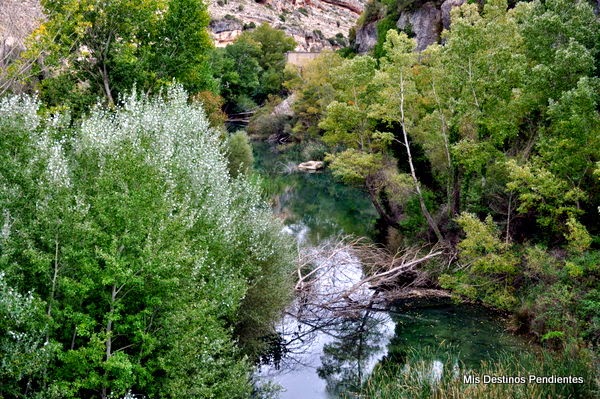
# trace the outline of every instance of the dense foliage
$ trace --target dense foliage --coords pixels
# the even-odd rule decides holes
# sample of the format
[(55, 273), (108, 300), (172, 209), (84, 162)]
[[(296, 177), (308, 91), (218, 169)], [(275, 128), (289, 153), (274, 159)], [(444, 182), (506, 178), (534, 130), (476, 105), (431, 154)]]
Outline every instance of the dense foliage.
[[(189, 91), (194, 93), (204, 89), (216, 90), (216, 83), (212, 78), (208, 61), (208, 54), (212, 46), (207, 30), (209, 18), (206, 6), (202, 0), (170, 0), (148, 1), (115, 0), (103, 1), (42, 0), (42, 5), (46, 20), (30, 37), (27, 51), (22, 56), (14, 70), (22, 75), (15, 77), (38, 91), (46, 106), (68, 108), (80, 115), (100, 99), (107, 104), (114, 105), (119, 95), (129, 90), (135, 84), (145, 92), (156, 92), (176, 79)], [(32, 66), (28, 68), (20, 67), (19, 63)]]
[(61, 115), (44, 121), (38, 115), (39, 102), (29, 97), (9, 97), (0, 101), (0, 154), (4, 160), (0, 169), (0, 201), (2, 230), (0, 240), (0, 347), (3, 355), (0, 370), (0, 397), (118, 397), (128, 392), (155, 397), (248, 397), (250, 390), (249, 363), (241, 352), (253, 353), (261, 337), (270, 332), (271, 323), (288, 300), (289, 251), (287, 238), (280, 235), (281, 226), (272, 219), (270, 210), (261, 203), (258, 191), (243, 178), (230, 178), (224, 148), (218, 133), (210, 128), (202, 108), (187, 104), (187, 93), (177, 86), (169, 90), (166, 100), (130, 97), (113, 112), (98, 108), (74, 130)]
[[(597, 344), (600, 331), (597, 317), (582, 309), (598, 309), (598, 266), (600, 182), (598, 174), (600, 155), (600, 78), (600, 23), (591, 6), (585, 1), (551, 0), (518, 3), (510, 10), (505, 0), (491, 0), (481, 4), (465, 4), (452, 10), (452, 29), (443, 33), (443, 45), (433, 45), (421, 52), (415, 52), (415, 42), (403, 32), (389, 30), (376, 58), (367, 55), (345, 60), (334, 54), (325, 55), (301, 73), (289, 71), (288, 85), (297, 90), (292, 135), (298, 140), (319, 140), (329, 146), (328, 158), (333, 174), (346, 183), (364, 187), (398, 243), (442, 241), (448, 245), (452, 259), (458, 260), (451, 269), (432, 269), (442, 286), (464, 296), (518, 313), (519, 328), (535, 333), (541, 341), (558, 343), (575, 336)], [(370, 8), (365, 18), (375, 18), (381, 12)]]
[(269, 94), (276, 94), (281, 90), (284, 77), (285, 53), (294, 49), (296, 44), (293, 38), (286, 36), (284, 32), (271, 27), (267, 24), (261, 24), (257, 29), (244, 31), (233, 43), (222, 49), (215, 49), (212, 62), (215, 77), (220, 81), (221, 95), (225, 98), (227, 111), (241, 112), (250, 110), (264, 102)]

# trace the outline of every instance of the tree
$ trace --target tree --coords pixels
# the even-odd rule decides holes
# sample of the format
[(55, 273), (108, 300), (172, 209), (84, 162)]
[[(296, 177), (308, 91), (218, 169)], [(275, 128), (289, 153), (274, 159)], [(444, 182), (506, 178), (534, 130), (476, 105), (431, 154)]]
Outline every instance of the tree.
[(240, 111), (245, 111), (265, 101), (269, 94), (275, 94), (281, 91), (284, 78), (285, 54), (295, 48), (296, 44), (293, 38), (286, 36), (284, 32), (273, 28), (267, 24), (262, 24), (253, 31), (245, 31), (235, 41), (224, 49), (217, 49), (213, 61), (215, 76), (221, 79), (221, 93), (226, 100), (228, 108), (236, 107)]
[(253, 160), (252, 147), (249, 141), (249, 139), (245, 131), (240, 130), (229, 137), (227, 141), (227, 151), (228, 169), (231, 176), (235, 178), (239, 175), (246, 175), (252, 170)]
[[(272, 329), (272, 322), (288, 301), (291, 252), (288, 238), (280, 235), (281, 226), (271, 216), (255, 187), (242, 177), (230, 179), (219, 132), (211, 129), (202, 109), (187, 102), (187, 93), (178, 85), (167, 92), (167, 99), (130, 96), (116, 111), (97, 109), (75, 129), (59, 117), (45, 122), (36, 115), (39, 104), (29, 98), (9, 98), (0, 102), (0, 152), (7, 160), (0, 169), (0, 201), (2, 233), (0, 244), (0, 287), (3, 291), (2, 314), (7, 316), (6, 327), (26, 337), (15, 346), (1, 336), (0, 341), (11, 357), (0, 366), (0, 375), (3, 380), (0, 396), (11, 392), (72, 397), (106, 398), (131, 393), (157, 397), (246, 397), (249, 393), (249, 364), (241, 354)], [(26, 324), (12, 313), (19, 309), (31, 316)], [(15, 356), (24, 343), (31, 346), (21, 357)], [(42, 342), (48, 342), (48, 349), (42, 349)]]
[(413, 115), (409, 115), (408, 102), (412, 101), (414, 106), (416, 90), (414, 82), (411, 78), (411, 71), (416, 61), (416, 53), (413, 52), (416, 44), (414, 40), (408, 38), (405, 33), (399, 34), (395, 30), (390, 30), (384, 46), (387, 55), (383, 62), (379, 79), (385, 82), (385, 86), (381, 94), (384, 100), (379, 106), (374, 107), (376, 114), (386, 121), (391, 122), (399, 122), (402, 134), (400, 141), (406, 153), (414, 189), (418, 198), (422, 213), (438, 241), (443, 241), (442, 235), (427, 206), (416, 171), (409, 140), (409, 131), (412, 131)]
[(151, 71), (156, 73), (158, 80), (165, 84), (170, 84), (173, 79), (182, 84), (187, 91), (194, 94), (203, 90), (218, 91), (217, 82), (213, 80), (209, 62), (209, 51), (213, 45), (207, 29), (210, 19), (206, 5), (203, 0), (170, 0), (166, 12), (158, 30), (155, 49), (151, 50), (155, 58), (149, 67)]
[(43, 77), (41, 83), (41, 97), (50, 106), (67, 104), (81, 113), (100, 96), (108, 105), (114, 105), (118, 94), (123, 94), (136, 84), (145, 91), (156, 91), (176, 78), (189, 90), (195, 92), (204, 89), (216, 89), (208, 68), (207, 52), (212, 47), (207, 33), (208, 17), (205, 4), (200, 0), (171, 0), (149, 1), (115, 0), (102, 1), (45, 0), (41, 2), (48, 20), (32, 34), (25, 60), (40, 58), (39, 72)]
[(294, 136), (300, 139), (321, 137), (321, 132), (318, 126), (319, 120), (330, 102), (335, 99), (335, 90), (332, 84), (332, 71), (342, 63), (342, 58), (336, 53), (323, 52), (307, 65), (300, 68), (290, 65), (286, 66), (286, 81), (283, 86), (294, 92), (294, 100), (292, 105), (296, 121), (293, 128)]

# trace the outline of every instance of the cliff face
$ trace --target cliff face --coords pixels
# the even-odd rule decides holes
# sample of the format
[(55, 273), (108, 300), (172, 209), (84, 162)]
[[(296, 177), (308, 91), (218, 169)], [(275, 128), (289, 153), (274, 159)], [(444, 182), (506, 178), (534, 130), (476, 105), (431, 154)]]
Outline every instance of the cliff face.
[(38, 0), (0, 0), (0, 68), (5, 66), (16, 57), (24, 48), (24, 40), (39, 24), (43, 16), (40, 5)]
[[(466, 0), (444, 0), (428, 1), (418, 0), (397, 11), (399, 16), (396, 23), (397, 28), (407, 33), (417, 41), (417, 50), (423, 50), (429, 45), (433, 43), (439, 42), (442, 29), (450, 29), (450, 12), (452, 8), (465, 4)], [(356, 43), (359, 53), (364, 53), (372, 50), (378, 40), (377, 36), (376, 21), (372, 21), (356, 29)]]
[[(206, 0), (212, 21), (210, 27), (216, 46), (222, 47), (232, 42), (246, 28), (266, 22), (294, 37), (298, 45), (296, 51), (318, 51), (337, 47), (341, 44), (347, 44), (348, 32), (355, 24), (368, 0)], [(0, 0), (0, 61), (17, 54), (23, 49), (23, 39), (36, 28), (43, 16), (39, 0)]]
[(259, 1), (251, 0), (210, 0), (208, 4), (212, 21), (210, 26), (216, 46), (222, 47), (230, 43), (242, 33), (243, 29), (266, 22), (275, 28), (282, 29), (297, 41), (297, 51), (319, 51), (338, 47), (341, 44), (347, 44), (348, 32), (355, 23), (368, 0), (263, 0)]

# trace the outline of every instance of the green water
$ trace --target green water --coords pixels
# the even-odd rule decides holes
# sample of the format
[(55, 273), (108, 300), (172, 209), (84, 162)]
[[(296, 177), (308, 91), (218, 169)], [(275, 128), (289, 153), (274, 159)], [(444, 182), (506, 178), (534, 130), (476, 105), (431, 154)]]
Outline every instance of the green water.
[[(482, 360), (492, 361), (502, 353), (518, 353), (526, 349), (526, 343), (505, 331), (506, 322), (500, 314), (479, 306), (452, 303), (447, 301), (412, 302), (398, 303), (388, 312), (365, 311), (330, 325), (326, 329), (318, 328), (314, 330), (314, 343), (283, 360), (280, 365), (264, 365), (260, 374), (273, 380), (284, 388), (279, 398), (285, 399), (306, 398), (343, 398), (348, 391), (356, 391), (377, 363), (405, 364), (409, 352), (428, 347), (435, 360), (438, 351), (440, 360), (449, 353), (466, 367), (476, 369)], [(276, 215), (283, 218), (289, 227), (301, 226), (308, 236), (308, 243), (315, 245), (329, 237), (341, 234), (374, 237), (377, 214), (366, 193), (358, 188), (347, 187), (336, 182), (328, 171), (313, 174), (295, 171), (293, 166), (308, 159), (302, 157), (300, 149), (276, 153), (268, 143), (254, 142), (255, 168), (260, 174)], [(298, 327), (288, 323), (287, 327), (294, 331), (311, 327), (299, 321)]]
[(341, 234), (348, 234), (371, 237), (374, 233), (375, 223), (377, 214), (365, 192), (357, 188), (345, 186), (336, 182), (329, 171), (314, 173), (291, 171), (292, 167), (309, 159), (303, 159), (300, 150), (293, 150), (280, 153), (275, 151), (270, 144), (263, 142), (253, 142), (255, 162), (255, 169), (266, 179), (265, 184), (273, 200), (275, 213), (284, 217), (287, 225), (300, 224), (305, 225), (309, 230), (310, 242), (316, 243), (325, 238)]
[(527, 343), (521, 338), (507, 332), (506, 328), (507, 320), (499, 313), (481, 306), (466, 304), (455, 304), (448, 300), (442, 300), (434, 301), (430, 300), (426, 303), (414, 304), (399, 304), (393, 307), (390, 312), (392, 319), (396, 322), (395, 333), (388, 346), (388, 356), (400, 361), (410, 348), (427, 348), (441, 356), (451, 352), (468, 368), (478, 369), (482, 361), (492, 361), (507, 353), (516, 354), (527, 349)]

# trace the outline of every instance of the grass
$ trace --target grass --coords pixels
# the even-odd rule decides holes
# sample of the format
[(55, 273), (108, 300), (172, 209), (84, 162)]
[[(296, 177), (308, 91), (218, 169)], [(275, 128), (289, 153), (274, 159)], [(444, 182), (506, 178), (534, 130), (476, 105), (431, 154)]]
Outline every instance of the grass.
[[(370, 377), (363, 385), (360, 392), (346, 395), (347, 398), (391, 399), (389, 398), (466, 399), (482, 398), (489, 399), (504, 399), (595, 398), (600, 397), (598, 386), (598, 364), (594, 362), (593, 355), (587, 350), (565, 351), (561, 353), (556, 353), (545, 350), (538, 353), (501, 354), (495, 362), (482, 362), (478, 370), (468, 370), (451, 354), (447, 350), (441, 357), (430, 348), (409, 351), (404, 365), (385, 363), (378, 365)], [(521, 376), (528, 380), (530, 375), (541, 376), (574, 376), (583, 378), (583, 384), (547, 384), (525, 383), (521, 384), (483, 383), (485, 375), (492, 376)], [(481, 378), (481, 383), (468, 384), (462, 381), (465, 374)], [(433, 364), (434, 360), (438, 361), (434, 371)]]

